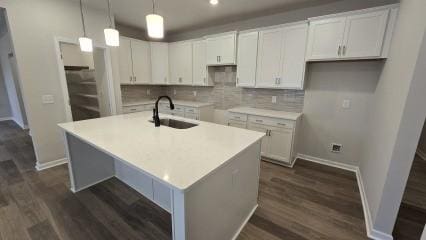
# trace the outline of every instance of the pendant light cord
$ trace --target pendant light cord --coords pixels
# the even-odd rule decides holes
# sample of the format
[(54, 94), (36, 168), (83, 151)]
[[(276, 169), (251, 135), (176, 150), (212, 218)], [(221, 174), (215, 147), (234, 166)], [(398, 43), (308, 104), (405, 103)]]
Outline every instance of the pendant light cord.
[(110, 0), (107, 0), (108, 4), (108, 14), (110, 23), (110, 27), (111, 29), (113, 24), (112, 23), (112, 19), (111, 15), (112, 17), (111, 10), (111, 4)]
[(82, 0), (80, 0), (80, 9), (82, 22), (83, 30), (84, 37), (87, 37), (86, 34), (85, 19), (84, 21), (83, 9)]
[(155, 0), (152, 0), (153, 13), (155, 14)]

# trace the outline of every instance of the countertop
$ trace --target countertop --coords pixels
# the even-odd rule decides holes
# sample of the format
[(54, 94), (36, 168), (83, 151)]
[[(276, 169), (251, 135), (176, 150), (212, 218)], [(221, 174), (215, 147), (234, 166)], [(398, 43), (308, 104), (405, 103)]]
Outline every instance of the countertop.
[[(178, 100), (174, 100), (172, 99), (174, 104), (176, 105), (194, 107), (201, 107), (214, 105), (214, 103), (201, 102), (193, 101)], [(139, 105), (154, 104), (156, 100), (150, 100), (146, 99), (148, 100), (143, 100), (132, 102), (127, 102), (122, 104), (123, 107), (135, 106)], [(162, 103), (168, 103), (168, 101), (164, 99), (163, 99), (159, 102)]]
[(188, 129), (176, 129), (163, 126), (157, 128), (151, 123), (152, 113), (148, 112), (140, 112), (95, 119), (59, 124), (63, 130), (100, 150), (137, 168), (150, 175), (156, 179), (176, 189), (184, 191), (216, 169), (224, 164), (245, 149), (261, 139), (265, 135), (262, 133), (205, 122), (197, 121), (164, 114), (161, 116), (199, 124), (198, 126)]
[(247, 107), (235, 107), (237, 108), (228, 109), (229, 112), (239, 113), (253, 115), (270, 117), (275, 118), (285, 119), (297, 121), (303, 114), (301, 113), (290, 112), (271, 110), (263, 109)]

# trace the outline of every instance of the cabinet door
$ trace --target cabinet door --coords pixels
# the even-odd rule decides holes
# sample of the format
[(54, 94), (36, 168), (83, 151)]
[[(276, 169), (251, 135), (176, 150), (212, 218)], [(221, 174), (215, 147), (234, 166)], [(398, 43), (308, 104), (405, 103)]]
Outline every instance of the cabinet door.
[(139, 84), (143, 84), (150, 83), (151, 81), (151, 57), (150, 46), (148, 42), (136, 40), (132, 40), (131, 43), (132, 53), (133, 67), (133, 71), (135, 79), (134, 78), (134, 83)]
[(207, 75), (206, 54), (206, 44), (205, 40), (201, 40), (197, 41), (193, 41), (193, 83), (195, 85), (207, 85)]
[(236, 33), (231, 33), (233, 34), (229, 34), (217, 37), (208, 38), (206, 42), (207, 46), (207, 65), (226, 65), (235, 64), (236, 40)]
[(278, 86), (278, 80), (281, 75), (281, 57), (282, 53), (283, 31), (282, 27), (276, 29), (266, 30), (260, 32), (259, 40), (259, 44), (257, 68), (256, 87), (262, 87), (273, 88)]
[(169, 67), (168, 66), (168, 44), (166, 43), (152, 42), (150, 44), (151, 49), (151, 54), (152, 76), (152, 83), (155, 84), (166, 84), (168, 80)]
[(238, 41), (237, 74), (237, 86), (248, 87), (254, 87), (256, 82), (257, 53), (258, 45), (258, 32), (253, 32), (249, 33), (245, 33), (238, 36)]
[(306, 47), (308, 24), (301, 24), (299, 25), (291, 26), (284, 28), (284, 32), (283, 49), (281, 61), (282, 71), (281, 76), (279, 80), (279, 85), (281, 88), (294, 89), (303, 89), (306, 61), (305, 63)]
[(346, 17), (338, 17), (340, 18), (335, 18), (313, 21), (310, 22), (307, 55), (307, 60), (320, 60), (335, 59), (339, 58), (342, 46), (345, 26)]
[(181, 42), (177, 43), (169, 44), (169, 55), (170, 77), (170, 83), (176, 84), (180, 84), (191, 85), (192, 83), (192, 46), (191, 42)]
[(120, 37), (120, 45), (118, 49), (119, 61), (119, 68), (120, 82), (123, 84), (129, 84), (133, 82), (132, 62), (131, 49), (131, 40), (127, 38)]
[[(246, 127), (250, 130), (261, 132), (266, 134), (268, 130), (268, 127), (265, 125), (249, 123)], [(269, 141), (270, 141), (268, 136), (264, 136), (262, 139), (261, 146), (261, 155), (266, 157), (269, 151)]]
[(344, 42), (342, 52), (342, 58), (357, 58), (380, 57), (381, 55), (384, 38), (386, 29), (389, 10), (384, 10), (382, 11), (374, 12), (363, 14), (355, 15), (347, 17)]
[(228, 126), (236, 127), (239, 128), (246, 129), (246, 122), (239, 121), (229, 120), (228, 121)]
[(270, 134), (268, 144), (268, 150), (265, 156), (275, 160), (281, 161), (290, 164), (291, 162), (291, 154), (293, 139), (293, 128), (278, 128), (270, 127)]

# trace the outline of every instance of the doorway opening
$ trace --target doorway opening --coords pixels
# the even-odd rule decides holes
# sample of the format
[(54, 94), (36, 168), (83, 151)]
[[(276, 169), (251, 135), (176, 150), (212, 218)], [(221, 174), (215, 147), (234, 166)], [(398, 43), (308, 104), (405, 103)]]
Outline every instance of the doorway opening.
[(394, 239), (400, 240), (398, 239), (416, 240), (420, 239), (426, 223), (426, 124), (425, 122), (417, 148), (406, 186), (393, 232)]
[(77, 121), (103, 117), (109, 116), (115, 114), (115, 105), (113, 93), (113, 88), (108, 48), (99, 47), (95, 46), (92, 53), (86, 53), (81, 51), (79, 45), (71, 41), (61, 40), (56, 41), (58, 45), (59, 65), (61, 78), (61, 83), (63, 90), (67, 121)]

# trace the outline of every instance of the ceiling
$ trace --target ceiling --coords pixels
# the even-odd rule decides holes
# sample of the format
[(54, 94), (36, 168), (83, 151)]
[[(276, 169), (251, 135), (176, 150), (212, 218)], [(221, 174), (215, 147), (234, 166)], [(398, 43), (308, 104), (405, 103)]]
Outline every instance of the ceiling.
[[(215, 6), (210, 5), (208, 0), (156, 0), (156, 11), (164, 17), (166, 32), (171, 33), (211, 26), (215, 24), (228, 23), (226, 22), (241, 20), (253, 17), (281, 12), (292, 9), (305, 7), (333, 2), (341, 0), (219, 0), (219, 4)], [(111, 0), (112, 10), (116, 18), (116, 21), (122, 24), (139, 28), (145, 29), (145, 16), (152, 11), (152, 0)], [(106, 10), (107, 0), (83, 0), (83, 4), (93, 8)]]

